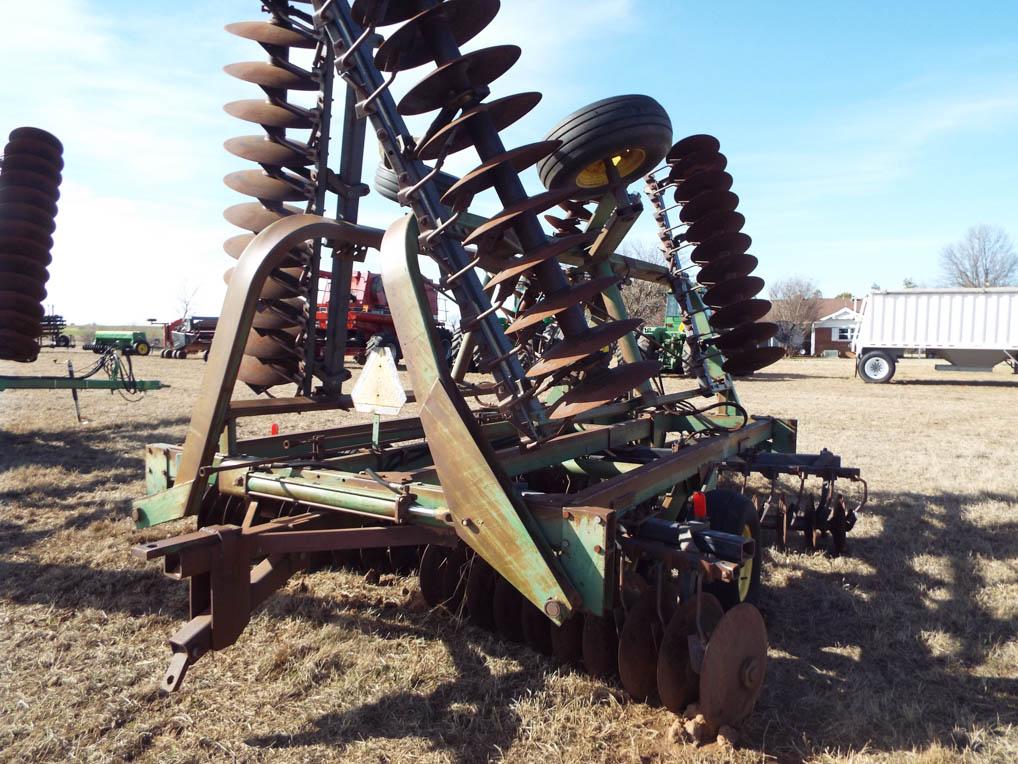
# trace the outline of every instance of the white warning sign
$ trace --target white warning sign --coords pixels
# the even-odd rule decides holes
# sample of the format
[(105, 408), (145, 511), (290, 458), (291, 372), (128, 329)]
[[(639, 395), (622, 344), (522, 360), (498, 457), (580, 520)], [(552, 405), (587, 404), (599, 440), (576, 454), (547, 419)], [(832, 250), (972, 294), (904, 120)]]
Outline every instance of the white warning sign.
[(353, 387), (351, 393), (355, 410), (362, 413), (397, 415), (407, 400), (406, 394), (398, 374), (397, 367), (390, 348), (383, 346), (374, 348), (368, 354), (359, 377)]

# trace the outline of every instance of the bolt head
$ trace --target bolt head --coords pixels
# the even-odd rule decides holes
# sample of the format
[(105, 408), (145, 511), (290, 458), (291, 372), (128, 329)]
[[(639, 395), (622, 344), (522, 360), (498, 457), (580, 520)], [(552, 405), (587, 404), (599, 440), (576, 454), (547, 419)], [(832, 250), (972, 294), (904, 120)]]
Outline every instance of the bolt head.
[(551, 618), (556, 619), (560, 617), (563, 609), (561, 603), (554, 599), (549, 599), (545, 604), (544, 609), (545, 613)]

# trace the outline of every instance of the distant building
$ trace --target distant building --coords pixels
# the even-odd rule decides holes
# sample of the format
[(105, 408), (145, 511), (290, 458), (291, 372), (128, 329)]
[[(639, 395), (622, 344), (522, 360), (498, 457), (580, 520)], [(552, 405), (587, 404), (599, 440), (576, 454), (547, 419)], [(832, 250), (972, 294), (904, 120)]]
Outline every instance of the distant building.
[(852, 341), (860, 315), (861, 299), (855, 298), (820, 298), (819, 310), (820, 318), (812, 323), (808, 332), (794, 326), (784, 326), (784, 322), (774, 320), (773, 311), (764, 317), (763, 321), (775, 321), (779, 326), (778, 336), (768, 343), (772, 345), (799, 346), (803, 354), (815, 356), (823, 355), (827, 351), (836, 351), (841, 358), (850, 355)]

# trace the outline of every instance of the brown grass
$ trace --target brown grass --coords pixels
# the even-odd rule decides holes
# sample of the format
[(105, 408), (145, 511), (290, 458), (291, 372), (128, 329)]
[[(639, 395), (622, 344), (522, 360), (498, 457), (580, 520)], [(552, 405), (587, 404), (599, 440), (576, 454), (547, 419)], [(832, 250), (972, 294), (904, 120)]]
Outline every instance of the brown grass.
[[(128, 546), (142, 538), (126, 520), (130, 500), (143, 492), (141, 450), (148, 441), (180, 442), (203, 367), (201, 361), (136, 360), (139, 375), (173, 384), (133, 405), (99, 391), (81, 395), (88, 424), (75, 425), (69, 392), (0, 392), (0, 759), (14, 761), (107, 760), (408, 761), (649, 761), (803, 759), (822, 761), (1012, 761), (1018, 758), (1018, 460), (1013, 443), (1018, 426), (1018, 380), (1004, 372), (968, 377), (936, 374), (925, 361), (906, 362), (892, 386), (868, 386), (852, 378), (850, 361), (792, 359), (739, 385), (750, 411), (799, 417), (803, 452), (827, 446), (865, 470), (873, 500), (851, 539), (851, 556), (835, 560), (798, 553), (768, 553), (763, 604), (771, 645), (766, 689), (734, 752), (701, 751), (668, 743), (669, 713), (627, 701), (619, 688), (592, 680), (419, 606), (414, 578), (383, 577), (377, 586), (352, 572), (320, 572), (296, 578), (258, 613), (236, 647), (194, 666), (180, 695), (161, 697), (155, 683), (169, 655), (164, 640), (184, 617), (184, 588), (128, 557)], [(62, 373), (68, 356), (83, 368), (91, 354), (46, 351), (32, 368), (0, 363), (0, 373)], [(356, 414), (312, 415), (283, 425), (305, 427), (356, 421)], [(146, 538), (186, 529), (180, 523), (148, 532)], [(266, 433), (268, 422), (249, 422), (249, 432)]]

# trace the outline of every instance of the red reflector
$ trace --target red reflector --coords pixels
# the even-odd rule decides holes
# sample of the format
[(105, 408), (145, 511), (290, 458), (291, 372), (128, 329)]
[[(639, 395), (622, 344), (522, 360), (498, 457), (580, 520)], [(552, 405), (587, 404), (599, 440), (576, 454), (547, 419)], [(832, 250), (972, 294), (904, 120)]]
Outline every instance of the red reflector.
[(691, 497), (693, 513), (694, 518), (698, 520), (703, 520), (707, 518), (707, 510), (706, 497), (703, 492), (698, 491), (693, 493)]
[(278, 423), (271, 423), (270, 430), (270, 435), (275, 436), (279, 434), (279, 427)]

